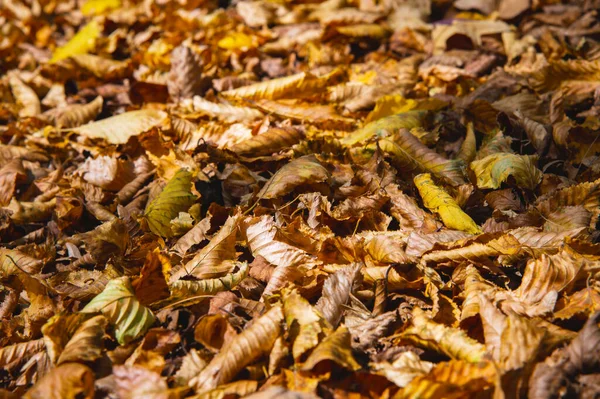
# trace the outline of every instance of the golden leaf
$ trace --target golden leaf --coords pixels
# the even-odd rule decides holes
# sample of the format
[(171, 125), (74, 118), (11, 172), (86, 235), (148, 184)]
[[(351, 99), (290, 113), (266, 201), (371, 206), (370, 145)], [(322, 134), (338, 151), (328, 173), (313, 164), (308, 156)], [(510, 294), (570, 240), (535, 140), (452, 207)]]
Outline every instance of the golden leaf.
[(434, 363), (421, 360), (415, 352), (411, 351), (407, 351), (400, 354), (400, 356), (391, 363), (387, 362), (373, 363), (369, 364), (377, 373), (384, 376), (399, 387), (402, 388), (408, 385), (415, 377), (429, 373), (434, 366)]
[(307, 72), (303, 72), (285, 77), (270, 80), (226, 91), (221, 94), (227, 98), (235, 98), (252, 99), (256, 100), (261, 99), (265, 99), (272, 100), (284, 98), (298, 98), (304, 95), (324, 91), (326, 87), (338, 81), (343, 74), (342, 69), (336, 69), (328, 74), (320, 76), (316, 76)]
[(424, 145), (415, 137), (406, 130), (400, 130), (396, 136), (396, 140), (384, 139), (379, 141), (379, 145), (383, 151), (392, 157), (392, 163), (405, 173), (409, 173), (430, 172), (447, 181), (454, 186), (465, 184), (464, 173), (464, 164), (459, 160), (448, 160), (438, 154)]
[(38, 116), (41, 112), (41, 105), (38, 97), (35, 91), (30, 87), (21, 81), (15, 74), (9, 76), (9, 81), (12, 92), (17, 102), (21, 107), (18, 116), (25, 117)]
[(98, 19), (94, 19), (83, 27), (63, 46), (54, 50), (50, 63), (55, 63), (75, 55), (87, 53), (96, 48), (96, 41), (101, 35), (103, 27)]
[(600, 310), (600, 288), (596, 286), (588, 287), (576, 292), (567, 298), (563, 307), (554, 313), (554, 317), (558, 319), (569, 319), (574, 316), (581, 313), (590, 315), (599, 310)]
[(248, 50), (257, 46), (257, 43), (254, 37), (248, 35), (242, 32), (231, 32), (226, 36), (219, 40), (217, 44), (220, 48), (228, 50), (240, 50), (244, 51)]
[(471, 397), (470, 393), (481, 393), (491, 389), (494, 385), (496, 377), (496, 370), (492, 362), (483, 362), (475, 364), (453, 359), (452, 361), (440, 363), (426, 375), (420, 375), (415, 378), (404, 388), (395, 395), (395, 398), (452, 398)]
[(81, 7), (81, 13), (86, 16), (91, 15), (96, 15), (104, 13), (121, 7), (121, 0), (86, 0), (84, 4)]
[(283, 306), (286, 322), (292, 343), (292, 354), (296, 362), (309, 350), (317, 346), (325, 334), (332, 331), (323, 318), (316, 309), (311, 306), (308, 301), (301, 296), (294, 290), (283, 292)]
[(388, 135), (393, 133), (402, 129), (409, 129), (422, 126), (429, 112), (424, 111), (414, 111), (414, 110), (387, 116), (378, 120), (374, 120), (363, 127), (348, 135), (341, 140), (342, 144), (346, 146), (351, 146), (375, 137), (380, 137), (385, 134)]
[(68, 362), (92, 362), (101, 357), (103, 348), (103, 340), (107, 323), (106, 317), (100, 315), (89, 318), (87, 315), (79, 314), (61, 314), (53, 317), (42, 327), (42, 331), (50, 359), (56, 365)]
[(448, 327), (430, 320), (426, 313), (416, 306), (413, 310), (413, 317), (410, 326), (400, 334), (402, 338), (419, 346), (437, 351), (448, 356), (453, 359), (462, 360), (474, 363), (482, 361), (487, 353), (485, 346), (472, 339), (463, 331), (459, 329)]
[(78, 66), (85, 69), (98, 78), (105, 79), (115, 79), (127, 75), (130, 71), (130, 62), (119, 61), (90, 54), (77, 54), (70, 57), (70, 59)]
[(435, 185), (429, 173), (417, 175), (414, 179), (415, 184), (423, 200), (425, 207), (439, 214), (443, 222), (448, 228), (460, 230), (473, 234), (481, 233), (479, 226), (465, 213), (462, 210), (450, 195), (443, 189)]
[(201, 250), (181, 269), (172, 276), (172, 281), (177, 280), (184, 275), (191, 275), (201, 280), (221, 277), (229, 272), (232, 266), (232, 261), (236, 259), (235, 248), (236, 238), (240, 216), (236, 215), (229, 217), (219, 231), (202, 250)]
[(346, 130), (353, 129), (357, 123), (354, 119), (341, 116), (332, 105), (316, 105), (310, 102), (301, 102), (297, 100), (284, 100), (274, 101), (266, 99), (255, 100), (254, 105), (261, 110), (266, 113), (308, 124), (315, 125), (324, 129), (333, 129)]
[(162, 123), (167, 117), (166, 113), (158, 110), (150, 109), (134, 111), (127, 112), (98, 121), (89, 123), (71, 130), (81, 135), (91, 138), (101, 138), (106, 140), (112, 144), (123, 144), (127, 142), (130, 137), (136, 136)]
[(224, 103), (214, 103), (206, 100), (198, 96), (194, 96), (192, 102), (194, 111), (211, 116), (225, 122), (231, 123), (240, 122), (247, 122), (259, 119), (264, 115), (259, 111), (252, 108), (235, 106)]

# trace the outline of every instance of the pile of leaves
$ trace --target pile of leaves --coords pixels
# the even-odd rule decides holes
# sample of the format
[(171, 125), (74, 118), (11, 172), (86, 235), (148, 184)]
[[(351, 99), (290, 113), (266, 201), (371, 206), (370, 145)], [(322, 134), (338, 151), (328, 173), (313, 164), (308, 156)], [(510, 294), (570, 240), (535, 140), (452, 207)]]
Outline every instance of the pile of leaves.
[(0, 3), (0, 384), (3, 398), (402, 398), (519, 398), (598, 397), (600, 393), (600, 120), (600, 26), (597, 1), (517, 0), (289, 0), (283, 1), (151, 0), (5, 0)]

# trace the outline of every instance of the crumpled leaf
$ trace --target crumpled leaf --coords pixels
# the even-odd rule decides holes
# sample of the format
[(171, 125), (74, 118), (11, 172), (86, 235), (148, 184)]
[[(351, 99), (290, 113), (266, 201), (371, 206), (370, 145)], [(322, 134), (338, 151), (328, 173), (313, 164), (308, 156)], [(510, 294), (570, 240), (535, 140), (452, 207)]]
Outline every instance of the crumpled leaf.
[(178, 100), (186, 98), (190, 98), (197, 94), (201, 94), (202, 90), (207, 86), (205, 80), (202, 79), (202, 61), (199, 55), (193, 51), (190, 47), (182, 45), (175, 48), (171, 54), (171, 68), (169, 73), (169, 77), (167, 85), (169, 94), (172, 98)]
[(147, 207), (144, 215), (152, 232), (160, 236), (169, 237), (173, 235), (170, 222), (181, 212), (187, 211), (192, 204), (196, 201), (196, 196), (191, 192), (192, 178), (192, 174), (184, 169), (180, 169), (169, 181), (162, 191)]
[(414, 182), (423, 200), (425, 207), (439, 214), (445, 225), (449, 228), (464, 231), (473, 234), (477, 234), (481, 232), (481, 228), (462, 210), (450, 195), (445, 191), (434, 183), (429, 173), (419, 175), (414, 178)]
[(373, 364), (374, 369), (380, 374), (384, 376), (389, 380), (393, 382), (399, 387), (406, 387), (415, 377), (429, 373), (434, 366), (434, 363), (428, 362), (420, 359), (416, 353), (411, 351), (402, 352), (392, 363), (384, 362)]
[(9, 80), (12, 92), (20, 106), (22, 107), (19, 112), (19, 116), (25, 117), (38, 116), (41, 112), (41, 105), (38, 96), (34, 90), (23, 82), (16, 75), (10, 75)]
[(140, 397), (151, 399), (168, 399), (170, 396), (168, 391), (168, 387), (166, 383), (159, 374), (147, 369), (137, 366), (123, 365), (113, 367), (113, 373), (115, 377), (116, 388), (120, 398), (127, 399), (139, 398)]
[(511, 176), (515, 179), (516, 183), (519, 187), (527, 188), (533, 190), (542, 179), (542, 173), (535, 165), (538, 157), (533, 156), (524, 156), (507, 153), (497, 153), (488, 156), (480, 160), (473, 161), (470, 166), (477, 176), (477, 184), (479, 188), (491, 188), (496, 189)]
[(90, 301), (81, 311), (83, 313), (102, 313), (115, 328), (115, 335), (119, 343), (123, 345), (141, 336), (154, 323), (155, 319), (153, 313), (139, 302), (135, 296), (132, 286), (128, 277), (122, 277), (110, 280), (103, 292)]
[(94, 100), (87, 104), (79, 104), (69, 105), (52, 110), (49, 115), (54, 122), (55, 126), (62, 128), (73, 128), (87, 123), (95, 119), (102, 109), (103, 105), (103, 98), (99, 96), (94, 99)]

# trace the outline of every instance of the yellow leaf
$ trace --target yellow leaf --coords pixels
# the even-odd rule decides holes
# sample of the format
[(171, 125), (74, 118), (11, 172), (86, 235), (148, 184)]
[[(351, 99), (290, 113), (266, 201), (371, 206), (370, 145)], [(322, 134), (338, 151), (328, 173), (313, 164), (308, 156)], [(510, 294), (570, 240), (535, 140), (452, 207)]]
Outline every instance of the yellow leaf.
[(375, 136), (381, 136), (385, 134), (390, 134), (403, 128), (409, 129), (422, 126), (427, 116), (427, 112), (423, 111), (407, 111), (407, 112), (391, 115), (381, 119), (375, 120), (343, 138), (341, 141), (343, 145), (350, 146), (365, 141)]
[(152, 304), (155, 306), (164, 306), (181, 301), (186, 303), (186, 305), (202, 302), (207, 296), (216, 294), (216, 293), (233, 289), (247, 276), (248, 270), (248, 264), (245, 262), (236, 262), (238, 270), (223, 277), (211, 279), (195, 280), (178, 280), (169, 284), (169, 288), (171, 295), (169, 298)]
[(153, 109), (144, 109), (146, 110), (131, 111), (94, 122), (72, 129), (78, 134), (92, 138), (101, 138), (105, 139), (112, 144), (123, 144), (127, 142), (130, 137), (138, 135), (158, 125), (166, 119), (167, 115), (165, 112)]
[(115, 335), (118, 342), (122, 345), (127, 343), (141, 336), (148, 330), (155, 320), (153, 313), (146, 307), (141, 304), (136, 297), (130, 282), (129, 277), (122, 277), (111, 280), (102, 292), (89, 302), (81, 311), (81, 313), (102, 313), (115, 328)]
[(196, 199), (196, 196), (192, 194), (191, 190), (192, 180), (192, 173), (181, 168), (167, 184), (162, 191), (148, 206), (144, 215), (152, 232), (163, 237), (171, 237), (173, 234), (171, 227), (170, 221), (178, 216), (179, 212), (186, 212)]
[(96, 44), (96, 40), (100, 37), (102, 31), (102, 27), (98, 20), (94, 19), (82, 28), (65, 45), (55, 50), (49, 63), (54, 63), (68, 58), (74, 55), (87, 53), (95, 48)]
[(320, 92), (325, 91), (327, 87), (338, 82), (344, 75), (343, 69), (337, 68), (327, 74), (317, 76), (308, 72), (303, 72), (285, 77), (272, 79), (226, 91), (222, 93), (225, 97), (233, 99), (267, 99), (271, 100), (283, 98), (292, 98), (296, 99), (300, 97)]
[(518, 186), (533, 190), (542, 179), (542, 172), (535, 166), (537, 161), (537, 156), (519, 155), (508, 153), (496, 153), (477, 161), (473, 161), (470, 166), (477, 176), (477, 186), (480, 188), (496, 189), (511, 176), (514, 178)]
[(81, 10), (82, 14), (86, 16), (93, 15), (101, 14), (108, 11), (121, 7), (121, 0), (88, 0), (82, 5)]
[(449, 194), (441, 188), (435, 185), (429, 173), (419, 175), (414, 178), (414, 182), (423, 200), (424, 205), (432, 211), (438, 213), (447, 227), (453, 229), (465, 231), (472, 234), (478, 234), (482, 232), (479, 226), (463, 211)]
[(230, 32), (227, 36), (218, 41), (217, 46), (223, 49), (230, 50), (247, 50), (256, 47), (258, 43), (255, 38), (246, 34), (242, 32)]
[(380, 98), (376, 101), (375, 107), (365, 120), (367, 122), (375, 121), (392, 115), (405, 113), (412, 110), (427, 110), (436, 111), (447, 105), (446, 103), (435, 98), (430, 98), (423, 100), (406, 99), (402, 95), (397, 94), (393, 95), (387, 95)]

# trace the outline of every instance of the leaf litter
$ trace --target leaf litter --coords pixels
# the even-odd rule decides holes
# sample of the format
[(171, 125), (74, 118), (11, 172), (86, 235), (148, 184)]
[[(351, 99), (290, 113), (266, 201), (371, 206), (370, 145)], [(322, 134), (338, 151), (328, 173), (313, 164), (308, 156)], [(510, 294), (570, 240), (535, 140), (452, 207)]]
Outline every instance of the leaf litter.
[(457, 0), (453, 1), (264, 1), (6, 0), (0, 4), (0, 242), (0, 390), (4, 398), (53, 398), (522, 398), (597, 397), (600, 393), (600, 140), (600, 53), (598, 1)]

